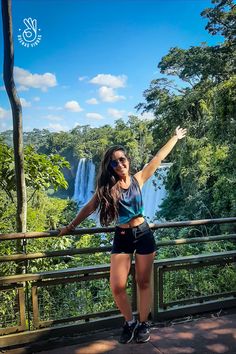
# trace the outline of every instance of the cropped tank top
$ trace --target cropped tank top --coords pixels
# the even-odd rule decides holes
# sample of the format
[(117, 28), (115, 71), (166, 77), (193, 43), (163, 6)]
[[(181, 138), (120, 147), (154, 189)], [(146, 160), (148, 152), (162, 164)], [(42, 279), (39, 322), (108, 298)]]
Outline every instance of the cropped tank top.
[(131, 176), (131, 180), (130, 185), (128, 189), (122, 189), (122, 190), (119, 202), (118, 211), (118, 218), (117, 223), (119, 224), (123, 224), (127, 223), (133, 218), (139, 216), (143, 216), (143, 204), (141, 190), (138, 182), (134, 176)]

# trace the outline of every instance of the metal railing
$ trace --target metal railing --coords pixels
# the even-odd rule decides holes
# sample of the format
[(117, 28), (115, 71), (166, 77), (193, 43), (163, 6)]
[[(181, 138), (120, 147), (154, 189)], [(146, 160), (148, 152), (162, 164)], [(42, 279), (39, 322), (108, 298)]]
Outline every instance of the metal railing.
[[(85, 266), (76, 266), (72, 268), (34, 272), (27, 272), (29, 262), (47, 259), (64, 259), (76, 256), (73, 260), (82, 255), (108, 254), (111, 249), (111, 245), (89, 248), (59, 250), (8, 255), (0, 255), (0, 265), (23, 262), (26, 266), (26, 273), (22, 274), (6, 275), (0, 277), (0, 346), (5, 347), (15, 344), (38, 340), (52, 335), (58, 336), (73, 332), (80, 333), (95, 329), (120, 325), (123, 320), (114, 303), (109, 286), (109, 264), (101, 264)], [(236, 273), (235, 269), (236, 251), (233, 242), (231, 250), (186, 256), (181, 256), (161, 259), (157, 256), (154, 262), (152, 281), (153, 291), (153, 297), (151, 312), (153, 321), (176, 317), (188, 314), (228, 307), (236, 306)], [(153, 230), (176, 229), (204, 227), (226, 224), (236, 225), (236, 218), (225, 218), (161, 223), (149, 225)], [(157, 241), (158, 250), (162, 247), (172, 247), (221, 241), (227, 242), (236, 240), (236, 233), (226, 233), (218, 235), (180, 239), (172, 239)], [(33, 232), (21, 234), (0, 234), (0, 242), (12, 240), (30, 240), (34, 239), (58, 237), (58, 231), (53, 230), (48, 232)], [(138, 297), (135, 280), (135, 267), (132, 263), (128, 286), (128, 290), (132, 300), (133, 311), (137, 312)], [(90, 228), (76, 229), (71, 236), (88, 234), (109, 234), (114, 232), (114, 226), (105, 228)], [(225, 281), (225, 290), (220, 292), (214, 284), (209, 285), (208, 278), (210, 274), (220, 281)], [(206, 282), (205, 291), (197, 287), (198, 281), (201, 286)], [(184, 293), (190, 294), (187, 298), (182, 297)]]

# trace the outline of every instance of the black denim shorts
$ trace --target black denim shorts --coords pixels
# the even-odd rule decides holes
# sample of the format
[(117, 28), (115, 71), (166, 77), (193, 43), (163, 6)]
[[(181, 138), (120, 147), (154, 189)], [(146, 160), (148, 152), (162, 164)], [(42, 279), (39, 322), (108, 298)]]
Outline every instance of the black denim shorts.
[(136, 227), (130, 228), (122, 228), (116, 225), (115, 232), (113, 242), (112, 253), (122, 253), (133, 254), (135, 250), (137, 254), (143, 255), (152, 253), (156, 251), (156, 245), (153, 233), (150, 228), (147, 222), (145, 221)]

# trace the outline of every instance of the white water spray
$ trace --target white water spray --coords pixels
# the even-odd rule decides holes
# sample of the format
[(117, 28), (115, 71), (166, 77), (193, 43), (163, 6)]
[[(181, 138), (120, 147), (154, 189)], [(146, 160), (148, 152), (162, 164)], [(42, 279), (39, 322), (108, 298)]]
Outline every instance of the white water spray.
[(83, 207), (91, 198), (93, 196), (95, 189), (94, 182), (95, 184), (95, 166), (91, 160), (88, 160), (84, 158), (83, 158), (79, 160), (75, 181), (74, 194), (72, 199), (76, 201), (78, 205), (79, 208)]
[[(148, 222), (157, 221), (155, 213), (160, 210), (160, 206), (162, 202), (166, 196), (166, 190), (164, 184), (164, 180), (166, 176), (171, 165), (171, 163), (163, 163), (158, 170), (157, 176), (153, 175), (144, 185), (142, 190), (142, 194), (144, 206), (144, 213), (146, 217)], [(79, 209), (85, 205), (89, 201), (93, 195), (95, 190), (95, 166), (92, 161), (84, 158), (79, 160), (75, 181), (75, 185), (73, 198), (77, 203)], [(99, 219), (96, 217), (97, 221)]]

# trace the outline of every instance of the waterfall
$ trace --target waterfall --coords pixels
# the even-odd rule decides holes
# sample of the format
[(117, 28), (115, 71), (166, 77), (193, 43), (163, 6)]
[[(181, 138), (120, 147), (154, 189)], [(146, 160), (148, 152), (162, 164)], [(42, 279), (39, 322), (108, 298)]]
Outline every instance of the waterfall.
[(142, 189), (142, 193), (144, 208), (144, 214), (148, 222), (157, 221), (155, 216), (156, 212), (160, 210), (160, 206), (166, 196), (166, 191), (164, 181), (167, 175), (169, 169), (172, 164), (170, 163), (162, 163), (154, 175), (147, 180)]
[(80, 208), (86, 204), (93, 195), (95, 190), (94, 186), (95, 174), (95, 166), (91, 160), (87, 160), (86, 158), (82, 158), (79, 160), (75, 181), (74, 194), (72, 199), (76, 201), (78, 205), (79, 209)]
[[(156, 221), (155, 215), (158, 210), (160, 210), (160, 206), (162, 202), (166, 196), (166, 190), (164, 184), (164, 180), (168, 172), (169, 168), (172, 164), (170, 163), (163, 163), (158, 169), (156, 173), (145, 183), (142, 190), (142, 194), (144, 206), (144, 213), (146, 217), (148, 222)], [(94, 193), (95, 187), (95, 166), (92, 161), (84, 158), (79, 160), (78, 167), (75, 180), (75, 185), (73, 198), (77, 203), (79, 209), (87, 203)], [(98, 216), (92, 218), (98, 221)]]

